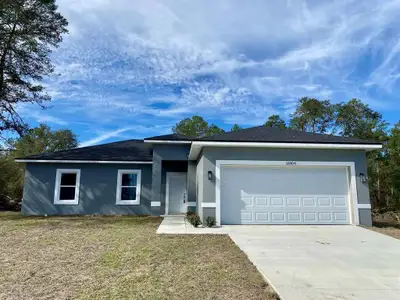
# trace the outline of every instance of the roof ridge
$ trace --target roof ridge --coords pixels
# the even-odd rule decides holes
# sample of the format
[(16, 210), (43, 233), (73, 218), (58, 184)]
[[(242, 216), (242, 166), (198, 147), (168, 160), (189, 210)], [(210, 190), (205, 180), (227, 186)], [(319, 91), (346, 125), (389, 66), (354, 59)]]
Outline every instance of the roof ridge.
[(144, 140), (152, 140), (161, 139), (169, 137), (175, 137), (182, 140), (193, 140), (196, 138), (194, 137), (182, 134), (176, 133), (168, 133), (170, 134), (158, 135), (144, 138)]

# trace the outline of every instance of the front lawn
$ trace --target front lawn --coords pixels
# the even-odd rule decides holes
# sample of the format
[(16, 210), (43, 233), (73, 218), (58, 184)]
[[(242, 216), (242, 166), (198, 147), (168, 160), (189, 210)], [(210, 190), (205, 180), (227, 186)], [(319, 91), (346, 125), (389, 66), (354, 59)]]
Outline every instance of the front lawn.
[(395, 224), (379, 223), (375, 222), (372, 228), (371, 229), (377, 232), (391, 236), (395, 238), (400, 239), (400, 226), (399, 224)]
[(0, 213), (0, 299), (235, 299), (276, 299), (274, 292), (265, 282), (256, 269), (228, 236), (160, 236), (155, 233), (161, 219), (153, 217), (52, 217), (45, 218), (23, 217), (16, 213)]

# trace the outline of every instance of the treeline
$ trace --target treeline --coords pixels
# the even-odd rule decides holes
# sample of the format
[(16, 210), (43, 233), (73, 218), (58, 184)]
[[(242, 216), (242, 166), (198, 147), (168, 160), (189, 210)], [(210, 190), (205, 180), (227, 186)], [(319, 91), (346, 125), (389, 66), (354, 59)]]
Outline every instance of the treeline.
[[(400, 121), (390, 128), (388, 122), (384, 120), (382, 114), (372, 109), (366, 104), (357, 99), (353, 99), (335, 105), (328, 100), (322, 100), (305, 97), (299, 100), (294, 112), (287, 121), (277, 115), (270, 116), (264, 125), (269, 127), (286, 128), (310, 132), (337, 135), (381, 142), (383, 143), (383, 149), (369, 152), (367, 153), (368, 173), (369, 184), (372, 207), (383, 211), (400, 210)], [(202, 117), (196, 116), (182, 120), (173, 127), (173, 132), (191, 136), (206, 136), (224, 132), (225, 131), (214, 124), (209, 125)], [(234, 124), (231, 131), (242, 129), (238, 124)]]
[(24, 168), (23, 164), (15, 162), (15, 158), (47, 152), (52, 152), (74, 148), (78, 146), (77, 137), (72, 131), (67, 129), (54, 131), (46, 125), (42, 124), (36, 128), (28, 129), (23, 136), (13, 139), (9, 139), (3, 142), (3, 146), (0, 145), (0, 209), (9, 209), (13, 210), (19, 208), (23, 192)]

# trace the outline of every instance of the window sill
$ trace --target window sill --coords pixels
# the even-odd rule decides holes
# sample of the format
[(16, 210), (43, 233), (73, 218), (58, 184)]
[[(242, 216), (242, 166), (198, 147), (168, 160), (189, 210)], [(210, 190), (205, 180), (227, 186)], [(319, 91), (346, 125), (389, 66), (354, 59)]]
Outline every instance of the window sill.
[(140, 205), (140, 202), (134, 201), (136, 202), (130, 201), (125, 201), (123, 202), (116, 202), (116, 205), (137, 205), (135, 206)]
[(56, 205), (76, 205), (80, 204), (76, 201), (70, 201), (66, 200), (66, 201), (59, 202), (57, 201), (52, 204)]

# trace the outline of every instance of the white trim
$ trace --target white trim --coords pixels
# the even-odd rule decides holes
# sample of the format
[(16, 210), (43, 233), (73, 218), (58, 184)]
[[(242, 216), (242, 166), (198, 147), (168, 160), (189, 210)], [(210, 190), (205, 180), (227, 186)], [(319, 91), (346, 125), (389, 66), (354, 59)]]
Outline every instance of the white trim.
[(349, 205), (350, 224), (359, 225), (359, 219), (358, 210), (359, 206), (357, 196), (356, 183), (355, 162), (328, 162), (306, 161), (262, 161), (240, 160), (216, 160), (216, 168), (215, 175), (216, 183), (215, 187), (216, 195), (216, 221), (217, 225), (221, 225), (221, 196), (220, 191), (221, 167), (225, 165), (244, 166), (242, 165), (259, 166), (284, 166), (290, 168), (301, 166), (327, 166), (325, 167), (339, 166), (346, 167), (350, 172), (350, 188), (349, 195), (350, 193), (349, 201), (351, 205)]
[[(352, 195), (351, 194), (351, 173), (349, 168), (346, 168), (346, 179), (348, 191), (347, 195), (347, 199), (351, 199)], [(356, 223), (355, 220), (355, 219), (358, 215), (357, 213), (357, 216), (352, 213), (349, 214), (350, 224), (352, 224)], [(354, 203), (353, 201), (349, 201), (350, 206), (349, 209), (350, 212), (354, 211)]]
[(259, 142), (222, 142), (198, 141), (192, 142), (189, 154), (189, 160), (196, 160), (201, 151), (202, 147), (206, 146), (219, 147), (245, 147), (268, 148), (278, 148), (301, 149), (341, 149), (364, 150), (370, 150), (381, 149), (383, 145), (371, 144), (339, 144), (331, 143), (333, 144), (311, 143), (281, 143)]
[(160, 207), (161, 206), (161, 202), (159, 201), (151, 201), (151, 207)]
[(358, 209), (371, 209), (371, 204), (358, 204), (357, 207), (358, 205)]
[(350, 188), (349, 192), (350, 196), (349, 200), (351, 204), (350, 206), (349, 204), (350, 214), (350, 218), (353, 222), (350, 224), (358, 225), (360, 224), (359, 219), (357, 191), (356, 181), (357, 179), (355, 169), (355, 163), (353, 162), (348, 166), (349, 168), (350, 174)]
[(215, 202), (212, 203), (204, 202), (201, 204), (202, 208), (215, 208), (217, 207), (217, 203)]
[(150, 161), (98, 161), (78, 160), (40, 160), (20, 159), (15, 159), (15, 162), (28, 163), (79, 163), (100, 164), (151, 164), (154, 162)]
[[(169, 184), (169, 180), (171, 176), (183, 176), (183, 175), (187, 176), (187, 173), (185, 172), (166, 172), (166, 193), (165, 197), (166, 201), (165, 210), (165, 215), (168, 215), (169, 213), (169, 190), (170, 186)], [(186, 196), (187, 194), (187, 186), (185, 190)]]
[[(78, 205), (79, 201), (80, 183), (80, 176), (81, 170), (79, 169), (57, 169), (56, 172), (55, 186), (54, 197), (54, 205)], [(72, 200), (60, 200), (59, 198), (60, 194), (61, 182), (61, 178), (62, 174), (76, 174), (76, 180), (75, 185), (70, 187), (75, 187), (75, 192), (74, 199)]]
[(193, 145), (210, 146), (229, 147), (233, 146), (252, 147), (280, 148), (300, 148), (323, 149), (368, 149), (366, 150), (375, 149), (381, 149), (383, 145), (371, 144), (339, 144), (331, 143), (333, 144), (311, 143), (285, 143), (253, 142), (193, 142)]
[(179, 140), (144, 140), (145, 143), (152, 143), (169, 144), (189, 144), (193, 142), (191, 141), (181, 140), (177, 141)]
[(187, 206), (190, 207), (196, 207), (196, 202), (187, 202)]
[[(139, 169), (125, 170), (127, 169), (119, 169), (118, 172), (116, 194), (116, 205), (140, 205), (141, 185), (141, 170)], [(136, 199), (134, 200), (121, 200), (121, 196), (122, 180), (122, 175), (124, 174), (135, 174), (137, 175), (136, 190)]]

